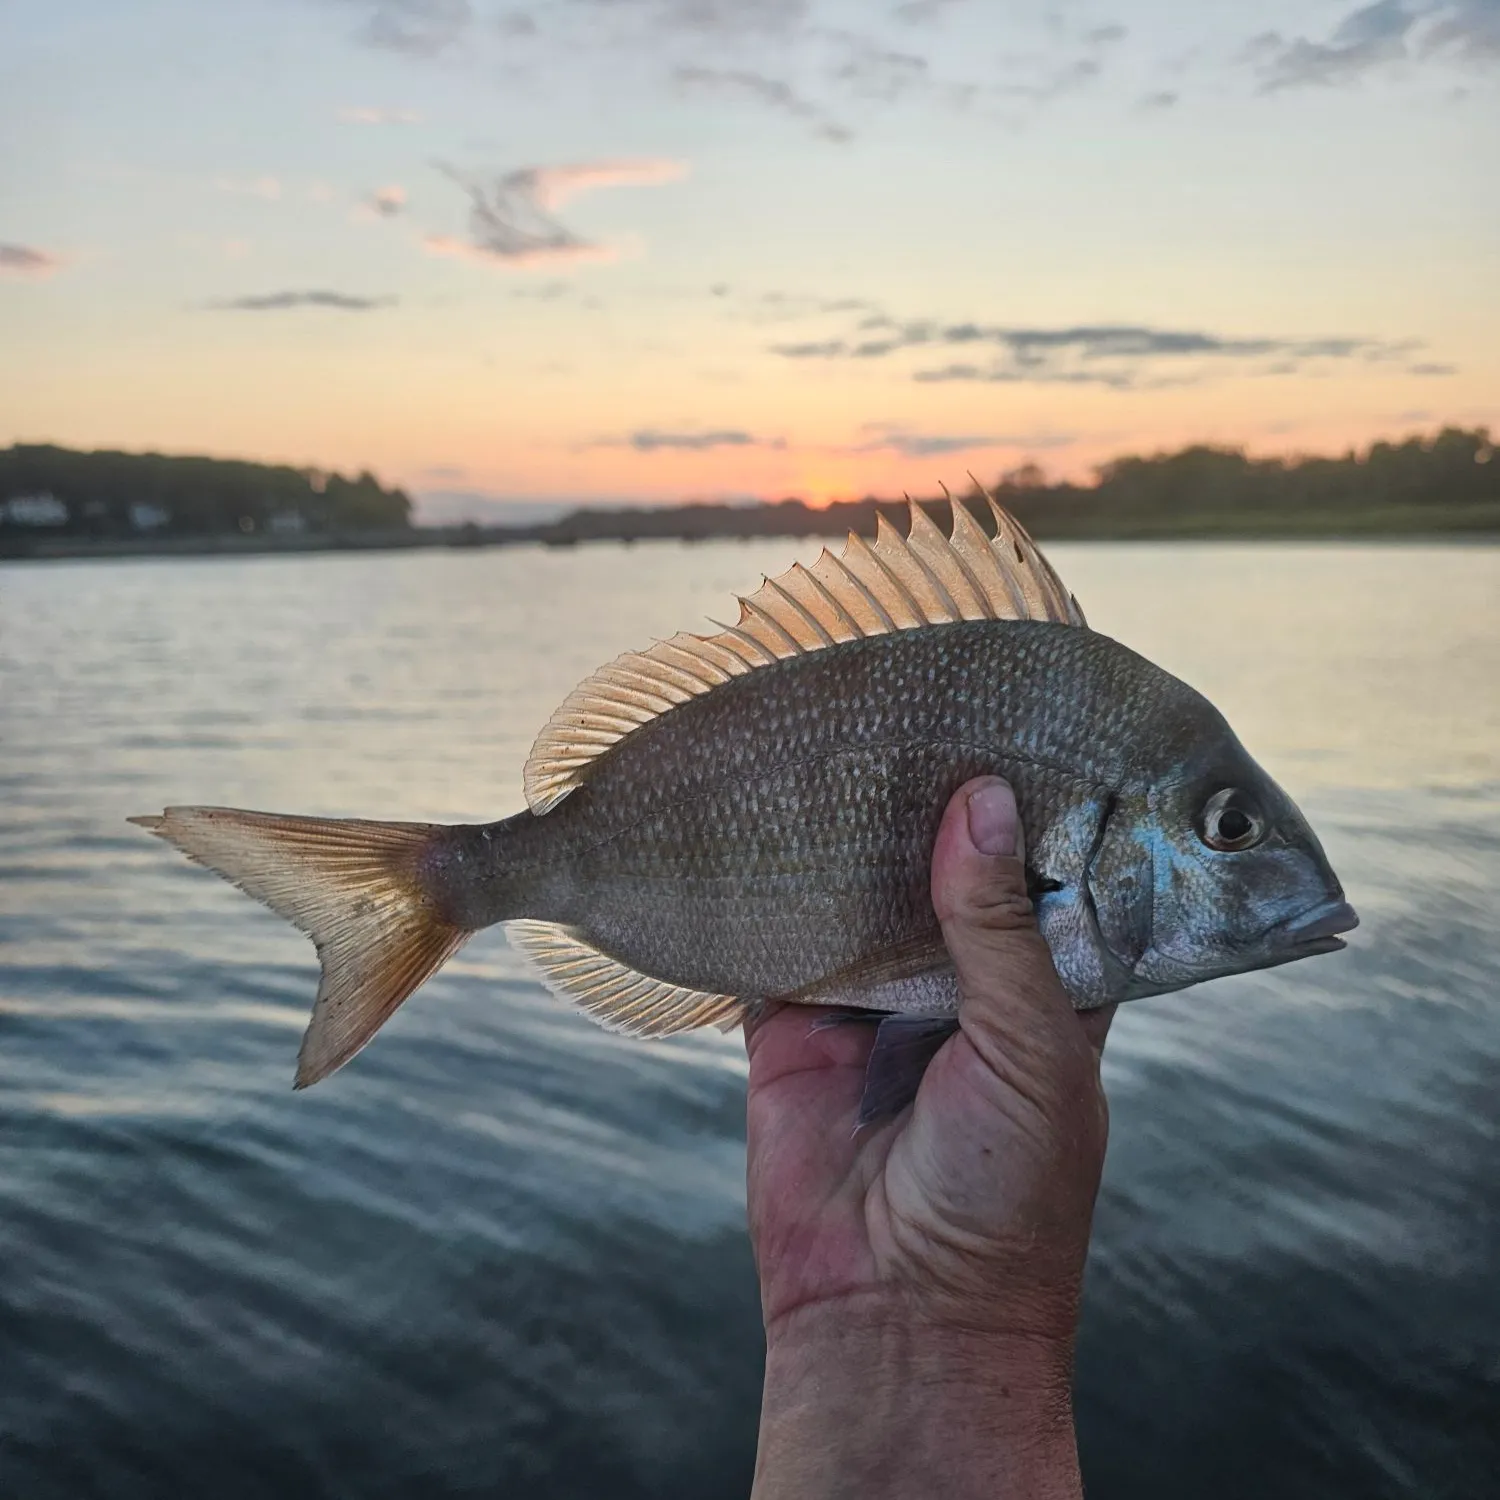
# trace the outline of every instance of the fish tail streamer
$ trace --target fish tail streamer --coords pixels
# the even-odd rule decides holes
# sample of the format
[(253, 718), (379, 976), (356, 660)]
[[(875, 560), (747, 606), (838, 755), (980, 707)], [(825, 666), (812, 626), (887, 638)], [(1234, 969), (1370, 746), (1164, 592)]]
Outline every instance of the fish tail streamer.
[(454, 832), (442, 825), (288, 816), (214, 807), (173, 807), (156, 816), (130, 819), (272, 908), (314, 940), (322, 971), (311, 1020), (300, 1047), (295, 1087), (302, 1089), (328, 1076), (360, 1051), (395, 1010), (467, 940), (472, 930), (446, 917), (433, 875)]

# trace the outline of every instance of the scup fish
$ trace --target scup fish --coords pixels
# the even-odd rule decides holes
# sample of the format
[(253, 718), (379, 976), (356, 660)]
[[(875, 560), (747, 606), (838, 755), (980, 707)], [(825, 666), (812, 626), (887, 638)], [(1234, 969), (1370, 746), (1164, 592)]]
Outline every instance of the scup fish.
[(1089, 1009), (1339, 949), (1357, 919), (1304, 816), (1242, 747), (1220, 713), (1194, 689), (1095, 631), (1022, 527), (992, 501), (994, 539), (955, 501), (949, 537), (914, 503), (905, 539), (882, 518), (874, 544), (851, 534), (843, 554), (796, 566), (740, 601), (739, 621), (709, 636), (683, 634), (616, 658), (575, 688), (544, 727), (524, 770), (527, 811), (491, 824), (456, 826), (283, 816), (211, 807), (179, 807), (135, 821), (271, 907), (313, 937), (323, 970), (295, 1081), (299, 1089), (326, 1077), (361, 1049), (396, 1008), (476, 931), (500, 922), (549, 987), (615, 1031), (658, 1037), (712, 1024), (729, 1030), (772, 1001), (834, 1006), (881, 1017), (861, 1118), (877, 1118), (909, 1100), (927, 1060), (956, 1024), (957, 986), (928, 894), (930, 857), (945, 803), (970, 777), (998, 773), (1015, 787), (1037, 920), (1075, 1007)]

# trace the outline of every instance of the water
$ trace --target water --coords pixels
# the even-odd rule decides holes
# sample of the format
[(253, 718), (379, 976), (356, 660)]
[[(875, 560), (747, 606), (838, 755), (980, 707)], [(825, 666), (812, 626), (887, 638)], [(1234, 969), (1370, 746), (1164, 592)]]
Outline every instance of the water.
[[(616, 650), (693, 623), (798, 550), (776, 544), (65, 565), (0, 568), (0, 1496), (21, 1497), (727, 1496), (749, 1488), (761, 1353), (756, 1292), (743, 1230), (742, 1051), (716, 1034), (649, 1046), (606, 1035), (544, 995), (495, 933), (476, 940), (334, 1081), (295, 1097), (288, 1085), (314, 982), (312, 952), (295, 932), (122, 822), (172, 801), (441, 820), (493, 817), (519, 807), (520, 768), (531, 737), (568, 686)], [(1057, 546), (1053, 556), (1095, 622), (1205, 689), (1314, 820), (1364, 922), (1351, 951), (1127, 1008), (1105, 1064), (1115, 1120), (1081, 1337), (1078, 1412), (1091, 1496), (1493, 1497), (1500, 1468), (1500, 1007), (1500, 630), (1500, 549)]]

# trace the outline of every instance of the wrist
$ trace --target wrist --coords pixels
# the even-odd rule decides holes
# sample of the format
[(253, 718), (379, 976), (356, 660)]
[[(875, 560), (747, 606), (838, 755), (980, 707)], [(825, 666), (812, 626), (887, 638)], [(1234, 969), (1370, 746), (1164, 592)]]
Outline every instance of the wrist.
[(806, 1307), (783, 1315), (769, 1329), (755, 1500), (829, 1500), (840, 1495), (959, 1497), (1016, 1493), (1042, 1500), (1080, 1495), (1071, 1403), (1072, 1340), (933, 1323), (885, 1301), (849, 1299)]

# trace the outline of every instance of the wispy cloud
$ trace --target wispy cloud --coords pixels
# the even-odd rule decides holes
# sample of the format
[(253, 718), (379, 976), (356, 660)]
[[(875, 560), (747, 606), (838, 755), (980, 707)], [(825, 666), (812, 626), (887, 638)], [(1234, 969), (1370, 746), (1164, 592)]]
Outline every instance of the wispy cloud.
[(646, 22), (648, 30), (678, 33), (695, 33), (709, 40), (754, 34), (780, 38), (800, 31), (807, 25), (814, 8), (810, 0), (586, 0), (597, 12), (632, 13)]
[(421, 122), (422, 115), (415, 109), (350, 106), (338, 110), (338, 119), (343, 123), (367, 126), (398, 125), (413, 125)]
[(892, 104), (911, 91), (925, 88), (931, 84), (932, 72), (927, 59), (910, 51), (888, 47), (868, 37), (850, 34), (843, 38), (847, 54), (833, 68), (833, 79), (857, 95)]
[(726, 283), (716, 283), (709, 288), (709, 295), (725, 304), (731, 316), (764, 325), (794, 321), (839, 313), (878, 314), (877, 306), (867, 299), (856, 297), (831, 297), (776, 290), (761, 292), (742, 292)]
[(1012, 434), (927, 433), (912, 432), (900, 423), (869, 423), (861, 429), (867, 436), (846, 451), (857, 453), (892, 451), (907, 457), (926, 457), (965, 452), (976, 452), (997, 449), (1018, 449), (1035, 450), (1070, 446), (1076, 439), (1070, 434), (1051, 433), (1018, 435)]
[(376, 217), (389, 219), (399, 216), (403, 211), (407, 202), (407, 191), (400, 185), (392, 184), (378, 188), (364, 200), (362, 206), (370, 214)]
[(1259, 73), (1263, 90), (1269, 92), (1294, 87), (1345, 82), (1357, 78), (1374, 67), (1406, 56), (1406, 38), (1418, 22), (1418, 13), (1408, 10), (1401, 0), (1378, 0), (1346, 15), (1326, 41), (1316, 42), (1304, 37), (1288, 39), (1275, 32), (1263, 33), (1252, 41), (1246, 53)]
[(393, 296), (381, 297), (367, 297), (326, 290), (287, 290), (266, 294), (250, 295), (207, 303), (210, 310), (258, 312), (284, 311), (301, 308), (316, 308), (350, 312), (364, 312), (395, 305), (398, 299)]
[(1448, 52), (1467, 62), (1490, 63), (1500, 61), (1500, 0), (1458, 0), (1440, 8), (1423, 41), (1428, 52)]
[(825, 113), (820, 107), (804, 97), (784, 81), (753, 70), (681, 65), (672, 74), (676, 82), (689, 88), (706, 89), (741, 95), (809, 125), (818, 137), (836, 143), (845, 143), (852, 139), (851, 131)]
[(61, 257), (35, 247), (9, 243), (0, 243), (0, 276), (39, 279), (51, 276), (63, 267), (65, 263)]
[(894, 19), (906, 24), (915, 26), (924, 24), (940, 18), (948, 12), (963, 4), (967, 0), (905, 0), (892, 8), (891, 14)]
[(1312, 361), (1398, 361), (1422, 349), (1419, 341), (1391, 341), (1354, 337), (1295, 338), (1227, 336), (1205, 332), (1123, 324), (1084, 325), (1044, 328), (928, 320), (899, 322), (882, 313), (862, 318), (850, 336), (774, 344), (771, 351), (789, 359), (875, 360), (916, 349), (992, 349), (989, 361), (963, 360), (915, 371), (911, 378), (921, 383), (971, 382), (1096, 385), (1117, 389), (1184, 383), (1232, 366), (1262, 374), (1289, 373)]
[(617, 248), (584, 238), (552, 216), (558, 207), (584, 192), (603, 187), (656, 185), (678, 180), (687, 173), (685, 162), (648, 158), (520, 168), (488, 181), (450, 167), (442, 168), (470, 197), (470, 240), (430, 234), (424, 244), (430, 253), (468, 258), (499, 265), (522, 268), (568, 261), (607, 261), (616, 258)]
[(646, 428), (637, 430), (623, 437), (598, 439), (587, 446), (599, 448), (629, 448), (640, 453), (652, 453), (664, 451), (700, 452), (723, 447), (785, 449), (786, 441), (782, 438), (762, 438), (742, 429), (669, 430)]
[(433, 56), (448, 49), (464, 38), (474, 24), (475, 12), (470, 0), (375, 0), (353, 0), (367, 11), (367, 17), (359, 32), (360, 39), (370, 46), (416, 56)]
[(1176, 91), (1166, 90), (1161, 90), (1146, 94), (1137, 101), (1137, 108), (1146, 111), (1159, 111), (1173, 108), (1178, 104), (1180, 97)]
[(1349, 12), (1323, 41), (1266, 31), (1250, 41), (1243, 56), (1259, 74), (1262, 92), (1352, 83), (1375, 70), (1410, 59), (1450, 57), (1466, 63), (1485, 64), (1500, 61), (1500, 0), (1428, 0), (1412, 5), (1403, 0), (1377, 0)]

